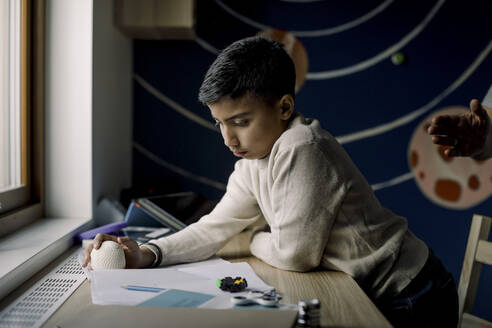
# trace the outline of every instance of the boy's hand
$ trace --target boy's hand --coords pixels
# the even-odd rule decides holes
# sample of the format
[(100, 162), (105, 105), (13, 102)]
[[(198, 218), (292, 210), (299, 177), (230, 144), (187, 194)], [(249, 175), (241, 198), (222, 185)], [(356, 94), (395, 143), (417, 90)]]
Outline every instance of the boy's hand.
[(490, 119), (487, 112), (477, 99), (473, 99), (470, 103), (470, 112), (459, 115), (442, 115), (433, 118), (430, 126), (428, 127), (427, 132), (432, 135), (432, 141), (437, 144), (451, 147), (445, 150), (446, 156), (464, 156), (479, 157), (485, 150), (486, 141), (490, 128)]
[(108, 240), (116, 242), (121, 245), (123, 249), (125, 254), (126, 266), (127, 269), (134, 268), (139, 268), (144, 267), (149, 265), (145, 262), (149, 262), (149, 254), (140, 248), (136, 242), (128, 237), (117, 237), (109, 235), (103, 234), (97, 234), (92, 243), (84, 252), (84, 261), (81, 267), (86, 267), (90, 261), (90, 255), (93, 249), (99, 249), (101, 245), (104, 241)]

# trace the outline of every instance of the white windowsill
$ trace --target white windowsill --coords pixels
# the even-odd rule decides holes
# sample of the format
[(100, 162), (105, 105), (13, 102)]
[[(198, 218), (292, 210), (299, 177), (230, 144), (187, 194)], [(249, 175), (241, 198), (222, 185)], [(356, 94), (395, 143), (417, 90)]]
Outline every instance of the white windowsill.
[(66, 250), (73, 245), (75, 235), (85, 230), (91, 226), (93, 220), (86, 218), (42, 218), (19, 230), (11, 234), (0, 239), (0, 300), (37, 272), (47, 265)]

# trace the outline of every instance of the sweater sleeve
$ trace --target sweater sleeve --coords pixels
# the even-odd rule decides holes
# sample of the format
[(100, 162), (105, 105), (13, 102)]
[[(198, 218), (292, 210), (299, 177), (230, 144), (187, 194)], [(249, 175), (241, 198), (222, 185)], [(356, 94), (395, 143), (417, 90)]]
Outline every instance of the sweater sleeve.
[(202, 260), (212, 256), (225, 245), (228, 240), (262, 216), (255, 198), (244, 183), (241, 174), (245, 173), (240, 171), (236, 163), (236, 169), (231, 175), (229, 179), (226, 192), (222, 198), (211, 213), (202, 217), (198, 222), (194, 223), (170, 236), (148, 241), (157, 245), (161, 250), (163, 256), (161, 265), (168, 265), (177, 263), (192, 262)]
[(323, 151), (318, 143), (306, 143), (277, 153), (272, 174), (274, 181), (271, 192), (274, 205), (274, 218), (270, 226), (270, 232), (258, 232), (252, 237), (250, 248), (252, 254), (269, 264), (281, 269), (295, 271), (307, 271), (316, 267), (320, 264), (329, 237), (329, 233), (339, 208), (345, 197), (347, 188), (343, 176), (341, 164), (333, 155)]

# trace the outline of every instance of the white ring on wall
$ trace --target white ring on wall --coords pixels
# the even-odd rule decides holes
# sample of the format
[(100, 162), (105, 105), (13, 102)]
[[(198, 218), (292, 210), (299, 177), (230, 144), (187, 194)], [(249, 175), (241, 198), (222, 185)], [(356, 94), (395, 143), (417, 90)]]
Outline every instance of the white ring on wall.
[(195, 40), (201, 47), (210, 52), (216, 55), (220, 54), (220, 50), (219, 50), (198, 36), (197, 37), (196, 35)]
[(489, 54), (492, 49), (492, 39), (491, 39), (485, 49), (481, 51), (477, 58), (473, 62), (460, 76), (457, 80), (456, 80), (442, 92), (422, 107), (398, 118), (398, 119), (366, 129), (340, 136), (336, 137), (340, 144), (344, 144), (371, 137), (385, 133), (398, 127), (406, 124), (414, 120), (434, 107), (466, 81), (468, 78), (477, 68)]
[(309, 72), (306, 78), (309, 80), (322, 80), (336, 78), (348, 75), (367, 69), (388, 58), (396, 52), (400, 50), (421, 33), (423, 29), (427, 26), (437, 13), (446, 0), (439, 0), (437, 4), (431, 9), (422, 22), (418, 25), (402, 39), (397, 43), (388, 48), (382, 52), (371, 58), (350, 66), (338, 69), (318, 72)]
[(383, 182), (372, 184), (371, 186), (374, 192), (375, 191), (380, 190), (386, 188), (396, 185), (397, 185), (406, 181), (413, 179), (414, 176), (412, 172), (408, 172), (406, 173), (401, 175), (393, 178), (389, 180)]
[(198, 124), (204, 126), (204, 127), (214, 131), (219, 132), (219, 129), (211, 122), (203, 118), (189, 110), (185, 108), (170, 98), (166, 96), (137, 74), (134, 74), (134, 79), (146, 90), (151, 94), (177, 112)]
[[(300, 31), (292, 30), (287, 31), (293, 34), (297, 37), (317, 37), (331, 35), (336, 34), (355, 27), (371, 19), (386, 9), (394, 0), (386, 0), (378, 6), (364, 15), (356, 19), (346, 23), (333, 27), (324, 29)], [(216, 3), (225, 11), (242, 22), (246, 24), (256, 28), (260, 30), (273, 29), (277, 29), (275, 28), (258, 22), (238, 13), (231, 8), (225, 4), (220, 0), (215, 0)]]
[[(315, 72), (308, 72), (306, 78), (308, 80), (322, 80), (336, 78), (356, 73), (369, 68), (388, 58), (396, 52), (397, 52), (405, 46), (422, 32), (422, 31), (434, 17), (446, 0), (439, 0), (426, 16), (421, 23), (420, 22), (413, 30), (397, 43), (391, 46), (382, 52), (371, 58), (350, 66), (338, 69)], [(209, 43), (202, 39), (203, 38), (196, 37), (196, 41), (201, 47), (217, 56), (220, 51)], [(266, 29), (270, 27), (261, 25)]]
[(153, 162), (174, 172), (180, 175), (190, 179), (197, 182), (210, 186), (222, 191), (226, 191), (226, 185), (222, 183), (216, 181), (190, 172), (176, 165), (170, 163), (164, 160), (141, 145), (137, 142), (133, 142), (133, 147), (143, 155)]

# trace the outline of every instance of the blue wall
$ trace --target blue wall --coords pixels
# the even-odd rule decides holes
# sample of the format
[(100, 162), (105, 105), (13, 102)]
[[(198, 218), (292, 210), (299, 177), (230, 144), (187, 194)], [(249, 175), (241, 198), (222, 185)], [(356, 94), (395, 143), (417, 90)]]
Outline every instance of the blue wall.
[[(492, 200), (489, 196), (476, 205), (458, 210), (436, 204), (421, 191), (412, 175), (407, 156), (409, 142), (417, 126), (432, 112), (448, 106), (467, 106), (471, 98), (483, 98), (491, 84), (492, 62), (492, 0), (451, 1), (384, 1), (368, 0), (359, 2), (338, 0), (324, 1), (212, 1), (198, 0), (197, 5), (197, 41), (134, 41), (134, 126), (133, 179), (135, 184), (146, 182), (158, 183), (175, 182), (183, 189), (199, 191), (210, 199), (219, 199), (236, 160), (224, 146), (219, 133), (213, 127), (208, 109), (197, 102), (197, 94), (202, 78), (218, 51), (237, 39), (254, 35), (267, 26), (292, 31), (321, 30), (322, 35), (314, 37), (298, 36), (307, 51), (310, 73), (296, 97), (296, 109), (306, 116), (318, 118), (324, 127), (337, 137), (346, 135), (394, 121), (425, 107), (420, 115), (383, 133), (376, 134), (343, 144), (371, 185), (389, 181), (389, 186), (375, 190), (376, 195), (385, 206), (408, 219), (411, 230), (433, 248), (458, 281), (471, 219), (473, 213), (492, 215)], [(492, 270), (484, 269), (474, 313), (492, 319), (492, 304), (485, 299), (486, 292), (492, 291)], [(330, 78), (314, 79), (314, 72), (333, 71), (343, 68), (352, 68), (361, 63), (362, 69)], [(403, 65), (394, 65), (389, 57), (395, 52), (402, 52), (407, 59)], [(358, 19), (373, 15), (358, 25)], [(332, 29), (342, 25), (340, 32)]]

